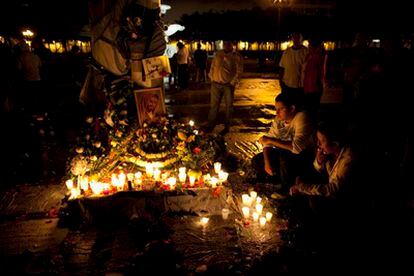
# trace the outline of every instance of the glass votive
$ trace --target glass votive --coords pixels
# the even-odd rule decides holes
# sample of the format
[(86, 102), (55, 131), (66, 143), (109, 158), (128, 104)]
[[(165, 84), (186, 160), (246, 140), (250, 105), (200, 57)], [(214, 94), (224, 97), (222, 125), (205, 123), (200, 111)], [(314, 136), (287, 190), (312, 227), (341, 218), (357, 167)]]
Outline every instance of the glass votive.
[(271, 212), (267, 212), (266, 214), (266, 218), (267, 222), (270, 222), (272, 218), (273, 214)]
[(222, 171), (221, 170), (218, 174), (220, 182), (226, 182), (228, 178), (229, 174), (229, 173)]
[(179, 170), (179, 174), (185, 174), (186, 172), (186, 167), (180, 167)]
[(194, 186), (195, 180), (195, 176), (192, 175), (190, 176), (189, 177), (190, 186)]
[(185, 172), (183, 173), (180, 172), (178, 176), (179, 177), (179, 181), (183, 183), (187, 180), (186, 179), (187, 176)]
[(261, 197), (257, 197), (256, 199), (256, 203), (259, 204), (261, 203), (262, 199)]
[(195, 123), (192, 119), (191, 121), (190, 119), (189, 124), (192, 128), (193, 127)]
[(265, 217), (260, 217), (259, 222), (261, 227), (264, 227), (266, 223), (266, 221), (267, 221)]
[(223, 220), (227, 220), (229, 215), (229, 209), (225, 208), (223, 208), (222, 211), (222, 216)]
[(212, 188), (216, 188), (218, 181), (219, 180), (215, 177), (211, 177), (210, 179), (210, 183)]
[(244, 218), (247, 218), (245, 219), (249, 218), (250, 212), (250, 208), (248, 207), (243, 207), (242, 210)]
[(257, 222), (259, 218), (259, 214), (256, 212), (255, 211), (252, 215), (254, 223), (255, 222)]

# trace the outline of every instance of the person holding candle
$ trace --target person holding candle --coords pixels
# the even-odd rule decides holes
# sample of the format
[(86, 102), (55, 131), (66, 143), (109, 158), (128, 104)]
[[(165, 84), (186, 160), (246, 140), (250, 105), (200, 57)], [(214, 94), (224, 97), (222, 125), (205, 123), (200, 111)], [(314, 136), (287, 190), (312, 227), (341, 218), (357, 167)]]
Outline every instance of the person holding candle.
[(306, 167), (310, 167), (312, 163), (312, 154), (314, 146), (314, 125), (306, 112), (302, 112), (299, 107), (295, 96), (288, 93), (282, 93), (275, 98), (276, 116), (268, 133), (258, 140), (263, 146), (263, 152), (253, 157), (252, 162), (253, 167), (259, 180), (267, 182), (276, 182), (280, 181), (282, 185), (280, 193), (287, 193), (289, 189), (294, 183), (295, 177), (303, 173)]

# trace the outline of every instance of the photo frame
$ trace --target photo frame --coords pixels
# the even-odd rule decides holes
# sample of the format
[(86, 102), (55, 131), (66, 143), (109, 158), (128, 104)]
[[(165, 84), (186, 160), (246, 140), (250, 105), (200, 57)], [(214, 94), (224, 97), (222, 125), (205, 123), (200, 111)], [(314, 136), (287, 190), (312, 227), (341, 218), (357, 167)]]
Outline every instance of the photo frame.
[(154, 57), (143, 59), (142, 62), (145, 75), (146, 78), (152, 80), (162, 78), (166, 76), (171, 73), (171, 68), (169, 62), (169, 60), (167, 56), (156, 56), (158, 57)]
[(141, 128), (145, 122), (150, 123), (156, 121), (160, 117), (165, 116), (166, 112), (165, 104), (164, 99), (164, 92), (162, 87), (157, 87), (153, 88), (148, 88), (144, 89), (134, 90), (134, 95), (137, 109), (138, 121)]

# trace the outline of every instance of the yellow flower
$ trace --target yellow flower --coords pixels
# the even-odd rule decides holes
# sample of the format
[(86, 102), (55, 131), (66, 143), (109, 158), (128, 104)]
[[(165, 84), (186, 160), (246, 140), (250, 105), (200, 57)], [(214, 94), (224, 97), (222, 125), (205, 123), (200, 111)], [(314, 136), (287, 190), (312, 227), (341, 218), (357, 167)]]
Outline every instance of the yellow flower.
[(83, 147), (79, 147), (81, 148), (76, 148), (76, 152), (79, 154), (83, 153), (84, 150)]
[(179, 139), (183, 141), (186, 141), (187, 137), (183, 132), (179, 131), (178, 134)]
[(115, 141), (111, 141), (111, 145), (112, 147), (116, 147), (117, 146), (117, 142)]

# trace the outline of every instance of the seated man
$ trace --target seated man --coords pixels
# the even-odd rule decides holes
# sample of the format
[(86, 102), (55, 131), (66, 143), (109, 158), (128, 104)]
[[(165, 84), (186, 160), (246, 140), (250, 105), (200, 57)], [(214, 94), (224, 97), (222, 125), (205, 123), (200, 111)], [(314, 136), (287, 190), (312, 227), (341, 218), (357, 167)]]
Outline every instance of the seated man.
[(298, 109), (295, 96), (289, 93), (282, 93), (276, 97), (275, 101), (276, 113), (275, 119), (268, 133), (260, 138), (259, 142), (264, 146), (263, 152), (253, 157), (252, 164), (259, 178), (271, 176), (271, 181), (280, 180), (282, 185), (282, 193), (287, 192), (290, 186), (294, 184), (295, 177), (303, 173), (307, 164), (311, 164), (312, 158), (308, 158), (313, 150), (314, 142), (314, 127), (307, 114)]
[[(317, 129), (317, 134), (318, 146), (314, 166), (317, 171), (321, 173), (326, 173), (328, 177), (328, 182), (315, 184), (306, 183), (300, 178), (296, 178), (296, 184), (290, 188), (290, 194), (295, 195), (300, 194), (310, 196), (315, 200), (310, 202), (316, 207), (314, 203), (321, 203), (327, 207), (325, 211), (333, 211), (332, 207), (340, 207), (336, 204), (332, 205), (336, 199), (343, 199), (346, 195), (350, 195), (352, 181), (351, 180), (355, 166), (355, 160), (350, 146), (345, 143), (344, 135), (344, 131), (338, 131), (338, 126), (320, 123)], [(352, 204), (356, 203), (354, 200)], [(322, 202), (320, 199), (324, 199)]]

